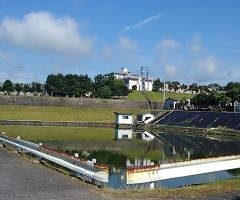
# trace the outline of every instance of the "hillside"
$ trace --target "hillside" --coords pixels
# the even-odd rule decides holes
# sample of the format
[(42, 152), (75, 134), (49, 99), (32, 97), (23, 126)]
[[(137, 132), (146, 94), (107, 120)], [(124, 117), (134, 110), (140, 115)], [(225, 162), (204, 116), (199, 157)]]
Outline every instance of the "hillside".
[[(163, 92), (156, 92), (144, 91), (145, 95), (149, 98), (150, 101), (155, 102), (163, 102), (164, 96)], [(168, 98), (179, 99), (183, 99), (183, 98), (187, 99), (191, 99), (194, 95), (192, 94), (174, 93), (166, 92), (165, 95), (166, 99)], [(143, 96), (141, 91), (136, 91), (136, 90), (128, 94), (128, 100), (137, 101), (145, 101), (145, 100), (144, 96)]]

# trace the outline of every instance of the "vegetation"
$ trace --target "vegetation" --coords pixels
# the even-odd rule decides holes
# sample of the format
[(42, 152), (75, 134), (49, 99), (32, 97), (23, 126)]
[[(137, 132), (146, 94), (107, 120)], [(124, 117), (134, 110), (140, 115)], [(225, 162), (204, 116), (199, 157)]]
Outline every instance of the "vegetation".
[(103, 192), (99, 190), (95, 190), (94, 192), (98, 195), (103, 195), (114, 196), (114, 199), (123, 199), (121, 200), (128, 199), (200, 199), (205, 198), (210, 196), (217, 195), (223, 193), (238, 191), (240, 190), (240, 178), (236, 178), (238, 179), (219, 181), (211, 183), (202, 184), (202, 185), (189, 186), (178, 188), (162, 188), (151, 190), (146, 190), (142, 189), (138, 190), (117, 190), (109, 189), (105, 188)]
[(198, 109), (206, 108), (210, 108), (214, 110), (228, 110), (230, 106), (234, 104), (235, 101), (240, 101), (240, 83), (238, 82), (230, 82), (226, 85), (225, 90), (226, 91), (219, 92), (214, 90), (208, 93), (201, 92), (195, 96), (191, 99), (191, 104), (193, 104), (195, 108), (200, 108)]
[(114, 112), (127, 113), (131, 113), (134, 115), (145, 112), (148, 110), (140, 109), (115, 109), (93, 108), (82, 108), (64, 107), (36, 106), (13, 106), (7, 105), (9, 106), (0, 106), (1, 113), (0, 118), (2, 120), (35, 120), (58, 121), (73, 121), (90, 122), (113, 123), (115, 119), (114, 116)]

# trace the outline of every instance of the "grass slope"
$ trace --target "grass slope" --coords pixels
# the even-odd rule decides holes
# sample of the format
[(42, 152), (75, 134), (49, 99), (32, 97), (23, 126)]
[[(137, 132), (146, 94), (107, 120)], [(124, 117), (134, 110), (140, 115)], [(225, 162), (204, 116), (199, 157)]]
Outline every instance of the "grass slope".
[[(154, 102), (163, 102), (164, 96), (163, 92), (152, 92), (146, 91), (144, 92), (149, 99)], [(175, 93), (166, 92), (165, 96), (166, 98), (181, 99), (185, 98), (186, 99), (190, 99), (195, 95), (191, 94)], [(137, 101), (145, 101), (145, 99), (141, 92), (142, 91), (134, 91), (131, 93), (129, 93), (128, 98), (128, 100)]]
[(0, 120), (35, 120), (58, 121), (70, 121), (91, 122), (114, 123), (115, 119), (114, 112), (127, 113), (131, 113), (134, 115), (141, 113), (148, 112), (148, 110), (142, 109), (113, 109), (97, 108), (99, 109), (93, 108), (82, 108), (64, 107), (60, 107), (38, 106), (13, 106), (7, 105), (9, 106), (0, 106), (1, 115), (0, 116)]

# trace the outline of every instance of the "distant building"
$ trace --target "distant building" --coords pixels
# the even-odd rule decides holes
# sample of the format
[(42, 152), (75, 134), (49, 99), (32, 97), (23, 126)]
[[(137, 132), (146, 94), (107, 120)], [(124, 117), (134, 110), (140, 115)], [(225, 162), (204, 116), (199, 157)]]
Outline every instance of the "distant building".
[(184, 99), (186, 100), (177, 99), (169, 98), (165, 100), (163, 108), (167, 110), (186, 110), (190, 108), (191, 107), (190, 103), (190, 99)]
[[(149, 77), (147, 78), (141, 77), (143, 76), (133, 74), (130, 72), (128, 72), (127, 68), (123, 68), (125, 67), (121, 68), (121, 73), (113, 73), (115, 78), (118, 80), (118, 79), (122, 79), (125, 83), (128, 88), (128, 89), (132, 89), (132, 88), (135, 84), (137, 88), (137, 90), (141, 91), (145, 90), (148, 91), (152, 91), (153, 87), (153, 78)], [(108, 76), (110, 74), (107, 74), (104, 76)]]
[(148, 114), (137, 114), (135, 123), (143, 123), (147, 124), (148, 123), (154, 119), (154, 115), (150, 113), (146, 113)]
[(236, 112), (240, 113), (240, 102), (235, 101), (234, 104), (234, 112)]

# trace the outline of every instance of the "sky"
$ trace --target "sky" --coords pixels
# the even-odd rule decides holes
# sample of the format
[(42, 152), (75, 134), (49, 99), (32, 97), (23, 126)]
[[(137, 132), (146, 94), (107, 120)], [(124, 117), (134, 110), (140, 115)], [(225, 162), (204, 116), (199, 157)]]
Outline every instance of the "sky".
[(93, 79), (98, 74), (106, 74), (112, 72), (121, 72), (121, 68), (125, 67), (133, 74), (141, 75), (141, 66), (144, 70), (144, 76), (148, 76), (163, 81), (178, 81), (182, 84), (190, 84), (207, 85), (213, 83), (217, 83), (223, 86), (231, 81), (240, 82), (240, 0), (234, 0), (98, 0), (43, 0), (39, 1), (21, 0), (0, 0), (0, 82), (10, 79), (14, 83), (20, 82), (25, 83), (30, 83), (34, 81), (44, 83), (48, 75), (60, 73), (64, 75), (69, 74), (87, 75)]

